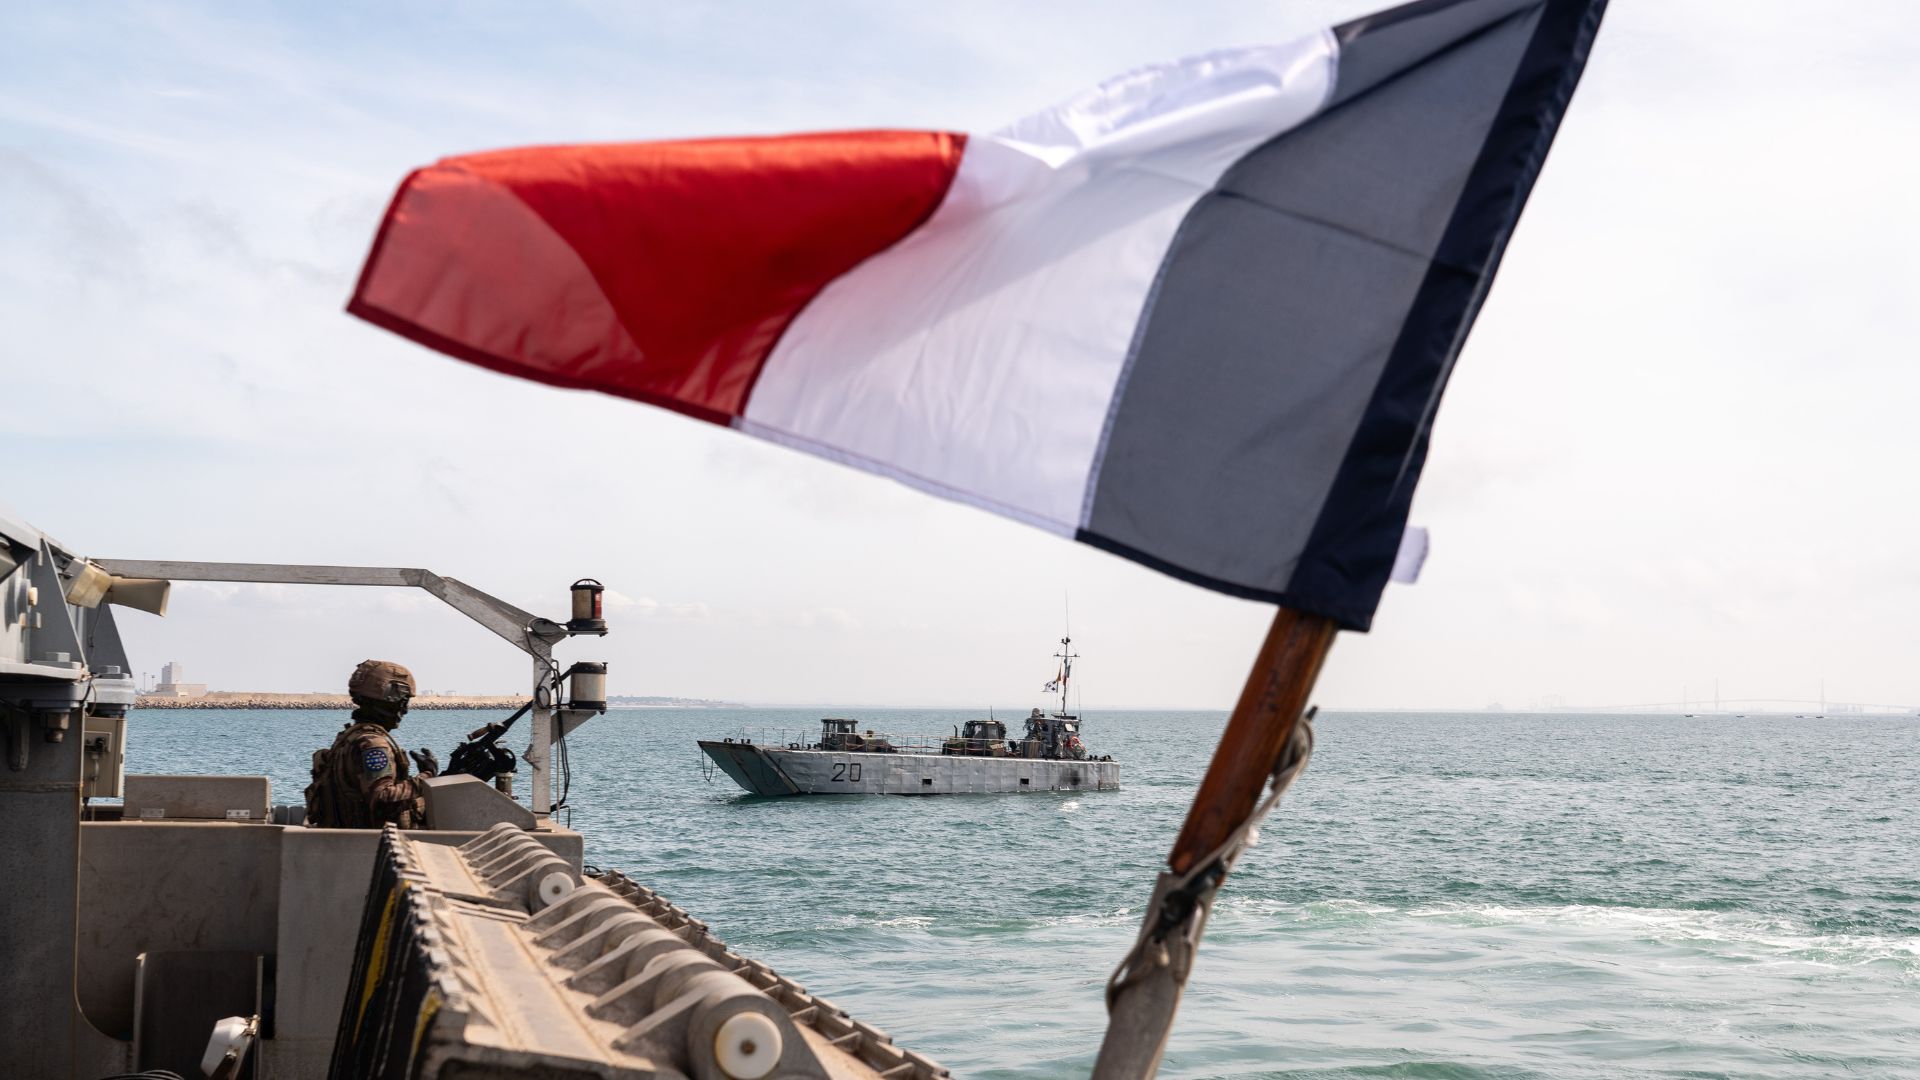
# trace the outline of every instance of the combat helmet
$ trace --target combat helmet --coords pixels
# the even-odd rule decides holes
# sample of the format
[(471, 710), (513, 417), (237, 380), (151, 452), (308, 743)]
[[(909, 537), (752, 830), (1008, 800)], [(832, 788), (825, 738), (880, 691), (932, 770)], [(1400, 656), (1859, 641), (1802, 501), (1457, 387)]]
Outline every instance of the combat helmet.
[(416, 692), (415, 682), (409, 669), (396, 663), (369, 659), (360, 663), (348, 680), (348, 694), (356, 700), (363, 699), (372, 702), (404, 705)]

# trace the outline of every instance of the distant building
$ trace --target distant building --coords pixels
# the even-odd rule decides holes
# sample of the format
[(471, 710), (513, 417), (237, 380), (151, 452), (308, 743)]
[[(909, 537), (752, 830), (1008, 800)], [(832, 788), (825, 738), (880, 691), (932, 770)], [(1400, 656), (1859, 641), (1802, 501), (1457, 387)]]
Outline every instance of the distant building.
[(162, 666), (161, 682), (151, 692), (158, 696), (193, 698), (205, 696), (207, 692), (207, 684), (193, 684), (184, 682), (184, 667), (177, 662), (168, 662)]

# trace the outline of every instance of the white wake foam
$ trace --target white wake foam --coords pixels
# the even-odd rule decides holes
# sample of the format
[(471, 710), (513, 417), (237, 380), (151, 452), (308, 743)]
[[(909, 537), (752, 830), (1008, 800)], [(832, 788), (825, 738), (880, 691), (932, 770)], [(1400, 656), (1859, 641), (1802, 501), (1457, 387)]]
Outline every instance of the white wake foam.
[(1784, 916), (1747, 912), (1577, 904), (1536, 906), (1488, 905), (1435, 905), (1404, 909), (1354, 900), (1330, 900), (1296, 905), (1254, 898), (1227, 898), (1219, 907), (1227, 919), (1293, 926), (1296, 931), (1315, 934), (1338, 929), (1369, 935), (1421, 934), (1419, 927), (1498, 931), (1533, 931), (1564, 940), (1606, 940), (1672, 950), (1694, 950), (1718, 959), (1804, 963), (1843, 967), (1883, 964), (1896, 966), (1911, 976), (1920, 977), (1920, 935), (1850, 933), (1821, 931)]

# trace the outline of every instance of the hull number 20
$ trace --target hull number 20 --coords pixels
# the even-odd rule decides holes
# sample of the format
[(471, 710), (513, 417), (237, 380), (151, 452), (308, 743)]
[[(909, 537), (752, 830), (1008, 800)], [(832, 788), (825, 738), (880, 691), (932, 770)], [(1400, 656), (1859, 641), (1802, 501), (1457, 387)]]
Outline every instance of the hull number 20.
[(862, 769), (861, 763), (855, 762), (850, 763), (842, 762), (833, 764), (832, 780), (842, 782), (857, 782), (861, 781)]

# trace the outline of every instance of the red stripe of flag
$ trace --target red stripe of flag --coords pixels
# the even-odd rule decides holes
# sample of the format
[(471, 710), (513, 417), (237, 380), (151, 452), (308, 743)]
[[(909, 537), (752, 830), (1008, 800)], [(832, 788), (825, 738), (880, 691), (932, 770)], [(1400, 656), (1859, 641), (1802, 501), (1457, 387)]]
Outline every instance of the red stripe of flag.
[(477, 364), (558, 385), (599, 390), (722, 422), (740, 413), (765, 359), (791, 320), (827, 284), (920, 226), (942, 201), (959, 165), (966, 137), (938, 132), (860, 131), (795, 136), (536, 148), (454, 157), (411, 175), (394, 199), (348, 309), (354, 314)]

